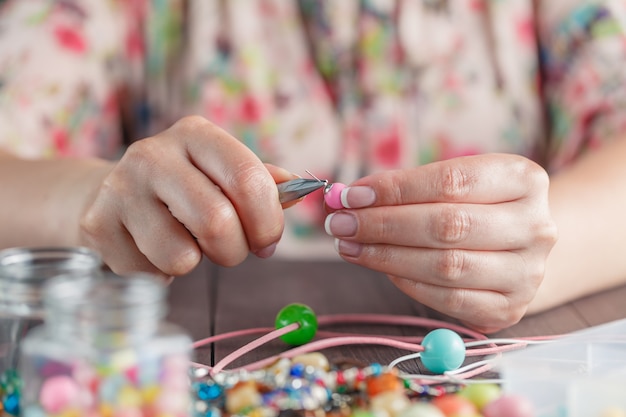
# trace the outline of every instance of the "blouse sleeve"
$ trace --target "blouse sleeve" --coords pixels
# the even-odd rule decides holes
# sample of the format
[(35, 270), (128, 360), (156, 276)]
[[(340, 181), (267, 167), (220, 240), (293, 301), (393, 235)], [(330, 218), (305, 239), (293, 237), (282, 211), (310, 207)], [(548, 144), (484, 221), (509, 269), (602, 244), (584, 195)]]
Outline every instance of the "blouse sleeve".
[(626, 45), (625, 28), (626, 4), (618, 1), (580, 1), (571, 0), (559, 2), (544, 2), (539, 17), (539, 31), (541, 42), (541, 58), (544, 82), (543, 89), (549, 134), (547, 152), (550, 170), (555, 170), (566, 165), (587, 150), (598, 147), (604, 142), (626, 132)]
[(29, 0), (9, 0), (0, 7), (0, 147), (23, 157), (32, 158), (59, 156), (91, 156), (112, 157), (116, 154), (121, 138), (118, 94), (121, 86), (120, 55), (128, 51), (129, 43), (126, 12), (113, 1), (87, 0), (65, 1)]

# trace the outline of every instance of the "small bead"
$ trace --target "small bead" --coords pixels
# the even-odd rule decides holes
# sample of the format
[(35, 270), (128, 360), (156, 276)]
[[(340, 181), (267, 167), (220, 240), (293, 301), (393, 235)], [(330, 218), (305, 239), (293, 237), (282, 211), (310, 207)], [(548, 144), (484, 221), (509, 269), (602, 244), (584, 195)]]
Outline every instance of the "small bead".
[(422, 362), (426, 368), (432, 372), (440, 374), (459, 368), (465, 359), (466, 348), (461, 337), (454, 331), (447, 329), (437, 329), (428, 333), (424, 338), (422, 344), (424, 350), (420, 355)]
[(398, 391), (402, 389), (402, 384), (396, 374), (390, 373), (386, 373), (379, 376), (373, 376), (367, 379), (366, 386), (367, 394), (371, 397), (375, 396), (383, 392), (390, 391)]
[(424, 402), (416, 402), (413, 403), (399, 414), (398, 417), (446, 417), (438, 408), (431, 404)]
[[(115, 417), (142, 417), (143, 415), (141, 409), (137, 408), (127, 407), (123, 407), (120, 409), (115, 411)], [(82, 417), (80, 413), (77, 410), (76, 414), (63, 414), (57, 417)]]
[(365, 381), (365, 374), (363, 373), (363, 369), (359, 368), (358, 370), (357, 368), (356, 374), (354, 378), (354, 383), (358, 385), (359, 384), (364, 381)]
[(330, 365), (328, 360), (326, 356), (321, 353), (317, 352), (308, 353), (296, 356), (292, 359), (292, 363), (297, 363), (301, 364), (305, 366), (310, 366), (316, 369), (324, 371), (328, 371), (330, 369)]
[(298, 323), (301, 327), (280, 337), (286, 343), (292, 345), (302, 345), (311, 341), (315, 336), (318, 326), (317, 317), (311, 308), (303, 304), (293, 303), (280, 310), (276, 317), (275, 324), (275, 328), (279, 329), (294, 323)]
[(222, 414), (221, 410), (215, 407), (211, 407), (204, 415), (204, 417), (221, 417), (222, 415)]
[(226, 410), (231, 414), (240, 413), (245, 409), (251, 409), (260, 406), (262, 403), (262, 398), (257, 389), (256, 384), (252, 381), (247, 381), (238, 384), (230, 390), (226, 397)]
[(373, 376), (379, 376), (382, 372), (382, 366), (378, 363), (374, 363), (370, 365), (370, 369)]
[(0, 387), (3, 393), (11, 393), (17, 390), (19, 390), (22, 384), (21, 378), (16, 370), (10, 368), (5, 371), (0, 378)]
[(323, 406), (328, 402), (331, 397), (330, 391), (324, 387), (317, 385), (313, 385), (310, 389), (310, 394), (312, 398), (316, 401), (319, 407)]
[(478, 413), (477, 409), (472, 402), (462, 396), (455, 394), (447, 394), (433, 399), (431, 403), (444, 413), (444, 415), (458, 417), (475, 417)]
[(157, 385), (149, 385), (142, 388), (141, 391), (142, 400), (144, 404), (151, 404), (155, 403), (158, 398), (161, 394), (161, 388)]
[(504, 395), (484, 407), (482, 411), (484, 417), (536, 417), (535, 409), (528, 399), (524, 397), (516, 395)]
[(395, 417), (397, 416), (410, 406), (411, 402), (402, 391), (387, 391), (375, 396), (371, 398), (371, 409), (375, 412), (386, 412), (391, 417)]
[(136, 408), (142, 405), (142, 399), (141, 392), (137, 389), (131, 386), (124, 386), (119, 391), (116, 403), (117, 406), (121, 406), (123, 408)]
[(459, 395), (463, 396), (473, 403), (480, 411), (488, 404), (500, 397), (501, 393), (500, 387), (496, 384), (480, 383), (473, 383), (459, 390)]
[(376, 414), (368, 410), (362, 409), (357, 409), (352, 412), (351, 417), (376, 417)]
[(201, 382), (194, 385), (197, 397), (202, 400), (209, 401), (214, 400), (218, 398), (222, 395), (222, 388), (218, 385), (214, 383), (207, 383)]
[(44, 410), (52, 414), (57, 414), (67, 407), (75, 405), (79, 398), (79, 387), (73, 379), (67, 376), (56, 376), (48, 379), (42, 384), (39, 399)]
[(327, 205), (331, 208), (336, 209), (340, 209), (344, 207), (341, 201), (341, 194), (342, 190), (346, 188), (346, 185), (341, 183), (333, 183), (325, 190), (324, 195), (324, 199)]
[(293, 377), (299, 378), (303, 377), (305, 369), (305, 365), (298, 363), (293, 363), (288, 374)]
[(439, 397), (445, 395), (447, 392), (446, 386), (438, 385), (428, 390), (428, 394), (434, 397)]
[(16, 392), (10, 394), (3, 400), (2, 404), (4, 411), (10, 415), (16, 416), (19, 415), (19, 403), (20, 401), (19, 394)]

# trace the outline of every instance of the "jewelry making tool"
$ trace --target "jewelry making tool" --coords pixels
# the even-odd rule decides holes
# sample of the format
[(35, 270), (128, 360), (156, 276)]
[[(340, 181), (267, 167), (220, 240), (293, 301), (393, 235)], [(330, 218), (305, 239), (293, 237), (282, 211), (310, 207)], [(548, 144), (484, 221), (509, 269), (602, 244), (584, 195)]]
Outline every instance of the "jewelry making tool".
[(280, 203), (285, 203), (297, 200), (319, 189), (329, 187), (329, 181), (320, 179), (316, 177), (308, 171), (306, 172), (314, 178), (299, 178), (281, 183), (277, 184), (277, 188), (279, 193), (279, 199)]

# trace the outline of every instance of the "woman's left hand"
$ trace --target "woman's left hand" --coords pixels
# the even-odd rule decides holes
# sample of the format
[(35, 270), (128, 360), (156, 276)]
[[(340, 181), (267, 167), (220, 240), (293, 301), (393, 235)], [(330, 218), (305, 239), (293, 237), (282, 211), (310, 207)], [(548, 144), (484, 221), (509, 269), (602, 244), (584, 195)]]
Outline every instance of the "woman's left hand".
[(414, 299), (443, 313), (459, 319), (470, 327), (488, 333), (513, 325), (523, 317), (543, 278), (546, 259), (556, 240), (556, 226), (550, 215), (548, 200), (549, 177), (538, 164), (520, 156), (504, 154), (487, 154), (452, 159), (411, 169), (382, 172), (357, 180), (342, 193), (342, 201), (350, 207), (329, 214), (325, 224), (327, 232), (335, 237), (337, 251), (347, 261), (386, 273), (395, 285)]

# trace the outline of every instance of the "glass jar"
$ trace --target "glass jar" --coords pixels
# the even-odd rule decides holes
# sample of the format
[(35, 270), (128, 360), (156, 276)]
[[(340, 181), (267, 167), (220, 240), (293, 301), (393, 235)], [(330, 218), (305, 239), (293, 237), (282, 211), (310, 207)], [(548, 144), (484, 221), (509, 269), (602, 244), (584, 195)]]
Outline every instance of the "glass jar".
[(85, 271), (97, 272), (101, 270), (102, 261), (96, 253), (86, 248), (78, 247), (39, 247), (37, 248), (11, 248), (0, 251), (0, 407), (4, 414), (17, 415), (19, 411), (20, 380), (17, 372), (20, 343), (29, 330), (43, 321), (43, 305), (42, 290), (45, 283), (53, 277), (62, 274)]
[(139, 274), (122, 277), (111, 274), (92, 276), (87, 274), (82, 277), (56, 277), (46, 286), (44, 299), (46, 315), (44, 324), (30, 332), (22, 344), (20, 370), (23, 377), (22, 417), (67, 416), (160, 416), (184, 417), (189, 415), (191, 400), (189, 370), (192, 341), (182, 329), (163, 320), (166, 313), (166, 287), (162, 280), (151, 275)]

